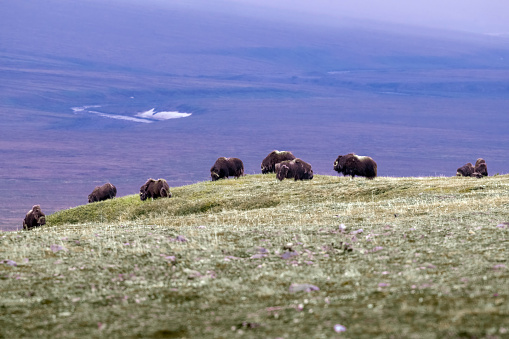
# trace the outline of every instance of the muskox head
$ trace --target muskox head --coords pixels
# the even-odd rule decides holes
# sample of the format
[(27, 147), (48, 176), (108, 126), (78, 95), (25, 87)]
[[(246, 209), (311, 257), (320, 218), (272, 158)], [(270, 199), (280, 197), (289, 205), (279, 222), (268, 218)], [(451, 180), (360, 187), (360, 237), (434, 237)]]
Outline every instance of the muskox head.
[(280, 153), (279, 151), (275, 150), (268, 154), (263, 160), (261, 164), (262, 175), (263, 174), (265, 174), (271, 172), (273, 164), (275, 163), (273, 163), (277, 154)]
[(482, 176), (484, 175), (478, 172), (475, 172), (471, 174), (471, 177), (480, 178), (484, 177)]
[(219, 176), (218, 172), (220, 171), (218, 170), (214, 168), (215, 169), (211, 169), (211, 180), (214, 181), (218, 180), (220, 176)]
[(88, 197), (88, 202), (91, 203), (95, 201), (93, 193), (91, 194), (89, 194)]
[(476, 161), (475, 166), (477, 166), (482, 163), (486, 163), (485, 159), (481, 158), (478, 158)]
[(268, 163), (269, 162), (268, 159), (264, 159), (262, 163), (261, 164), (261, 168), (262, 174), (266, 174), (270, 172), (270, 167)]
[(303, 174), (303, 179), (309, 179), (309, 180), (313, 179), (313, 170), (309, 170), (311, 171), (305, 172), (304, 176)]
[(338, 172), (341, 172), (342, 171), (342, 167), (340, 163), (340, 161), (343, 156), (339, 155), (334, 163), (334, 170)]
[(38, 225), (45, 225), (45, 215), (42, 211), (39, 205), (35, 205), (32, 209), (32, 215), (33, 217), (36, 221)]
[(285, 179), (289, 170), (289, 167), (286, 165), (281, 165), (277, 173), (276, 178), (281, 181)]
[(145, 201), (148, 197), (148, 189), (146, 188), (144, 189), (140, 189), (140, 197), (141, 201)]
[(147, 181), (144, 185), (140, 187), (140, 197), (141, 201), (145, 201), (148, 197), (148, 195), (149, 185), (155, 181), (155, 180), (151, 178), (147, 180)]

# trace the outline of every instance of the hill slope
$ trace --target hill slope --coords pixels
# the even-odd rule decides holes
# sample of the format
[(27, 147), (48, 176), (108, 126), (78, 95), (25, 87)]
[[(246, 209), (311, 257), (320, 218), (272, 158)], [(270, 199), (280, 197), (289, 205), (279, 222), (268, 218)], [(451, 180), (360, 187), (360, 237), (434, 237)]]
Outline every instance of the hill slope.
[(508, 271), (509, 211), (509, 176), (496, 176), (480, 180), (471, 178), (379, 178), (372, 180), (317, 176), (310, 182), (276, 181), (273, 175), (254, 175), (235, 180), (201, 183), (171, 189), (175, 198), (142, 202), (136, 195), (82, 206), (48, 216), (48, 226), (29, 232), (5, 232), (0, 238), (0, 337), (207, 337), (228, 337), (230, 333), (249, 338), (270, 337), (331, 338), (344, 326), (348, 337), (363, 338), (384, 337), (431, 338), (454, 337), (503, 337), (509, 329), (509, 275)]
[[(280, 182), (271, 175), (247, 175), (239, 180), (226, 180), (215, 182), (203, 182), (186, 186), (171, 188), (173, 198), (142, 202), (137, 195), (82, 206), (58, 212), (48, 217), (48, 225), (112, 222), (134, 222), (167, 226), (185, 225), (194, 226), (210, 223), (212, 219), (227, 225), (260, 226), (271, 226), (275, 224), (296, 225), (322, 225), (337, 224), (337, 216), (344, 224), (353, 223), (360, 225), (384, 224), (399, 221), (408, 223), (427, 222), (423, 217), (439, 217), (456, 221), (459, 215), (470, 215), (479, 209), (495, 208), (507, 204), (507, 175), (476, 180), (472, 178), (441, 177), (431, 178), (399, 178), (379, 177), (374, 181), (317, 175), (314, 180), (298, 182), (287, 180)], [(502, 209), (496, 213), (504, 213)]]

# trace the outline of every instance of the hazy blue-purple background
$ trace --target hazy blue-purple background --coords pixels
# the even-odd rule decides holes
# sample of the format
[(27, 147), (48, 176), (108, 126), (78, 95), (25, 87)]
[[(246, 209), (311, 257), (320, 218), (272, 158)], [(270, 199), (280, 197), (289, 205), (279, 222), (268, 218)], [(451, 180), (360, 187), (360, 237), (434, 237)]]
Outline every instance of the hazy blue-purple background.
[[(381, 176), (453, 176), (460, 165), (485, 157), (490, 174), (509, 172), (508, 150), (509, 66), (509, 25), (501, 13), (509, 13), (508, 5), (501, 1), (425, 1), (415, 1), (410, 5), (391, 0), (382, 2), (358, 1), (354, 6), (329, 0), (295, 1), (107, 1), (19, 0), (0, 3), (0, 229), (11, 230), (20, 226), (23, 216), (36, 203), (47, 213), (85, 203), (94, 186), (110, 181), (117, 186), (119, 196), (136, 193), (148, 177), (166, 178), (172, 187), (210, 179), (209, 169), (218, 156), (235, 156), (243, 159), (247, 174), (260, 173), (260, 161), (273, 149), (288, 150), (312, 164), (316, 174), (333, 174), (332, 165), (338, 154), (353, 152), (375, 158)], [(154, 109), (153, 113), (176, 111), (193, 115), (177, 119), (159, 120), (142, 113)]]

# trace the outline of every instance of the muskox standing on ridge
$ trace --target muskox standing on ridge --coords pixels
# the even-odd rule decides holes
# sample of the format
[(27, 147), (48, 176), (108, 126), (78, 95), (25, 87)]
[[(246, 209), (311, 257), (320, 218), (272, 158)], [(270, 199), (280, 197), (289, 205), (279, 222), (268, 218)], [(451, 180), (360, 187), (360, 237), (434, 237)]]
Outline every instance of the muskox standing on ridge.
[(39, 205), (34, 205), (30, 211), (28, 211), (23, 221), (23, 229), (27, 230), (44, 225), (45, 225), (46, 221), (45, 220), (45, 215), (42, 211)]
[(294, 178), (294, 180), (309, 180), (313, 179), (313, 171), (310, 164), (298, 158), (297, 159), (282, 161), (276, 165), (277, 171), (276, 178), (281, 181), (287, 178)]
[(171, 198), (172, 194), (171, 194), (169, 186), (165, 179), (161, 179), (155, 180), (151, 178), (140, 188), (140, 199), (144, 202), (147, 198), (151, 198), (155, 199), (157, 198), (164, 197)]
[(265, 157), (262, 162), (261, 165), (262, 174), (271, 173), (276, 172), (275, 165), (283, 161), (290, 160), (292, 160), (296, 158), (291, 152), (287, 151), (280, 151), (274, 150)]
[(88, 197), (88, 201), (89, 203), (107, 200), (116, 197), (117, 191), (116, 187), (110, 183), (107, 183), (101, 186), (96, 186), (92, 192)]
[(342, 156), (338, 156), (334, 164), (334, 170), (341, 173), (345, 176), (349, 175), (353, 178), (355, 176), (362, 176), (371, 179), (375, 178), (377, 175), (377, 165), (375, 161), (370, 157), (366, 156), (359, 156), (353, 153), (351, 153)]
[(236, 178), (244, 175), (244, 167), (243, 163), (240, 159), (231, 157), (233, 158), (219, 157), (216, 161), (210, 170), (211, 176), (212, 181), (215, 181), (219, 179), (226, 178), (232, 176)]
[(477, 159), (474, 169), (474, 172), (478, 173), (483, 176), (488, 176), (488, 173), (486, 161), (482, 158), (478, 158), (480, 159)]

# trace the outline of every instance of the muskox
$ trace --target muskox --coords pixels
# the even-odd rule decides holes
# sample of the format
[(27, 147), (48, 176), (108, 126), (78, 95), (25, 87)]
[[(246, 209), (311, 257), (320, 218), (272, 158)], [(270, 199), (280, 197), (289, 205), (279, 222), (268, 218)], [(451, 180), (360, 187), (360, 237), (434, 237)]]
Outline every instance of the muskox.
[(171, 194), (169, 186), (165, 179), (161, 179), (155, 180), (151, 178), (140, 188), (140, 198), (143, 202), (148, 198), (156, 199), (157, 198), (164, 197), (171, 198), (172, 194)]
[(460, 176), (469, 177), (473, 176), (475, 169), (471, 162), (468, 163), (457, 169), (457, 171), (456, 176)]
[(365, 156), (359, 156), (353, 153), (350, 153), (346, 155), (339, 155), (334, 163), (334, 170), (341, 173), (345, 176), (350, 175), (352, 178), (356, 176), (362, 176), (371, 179), (375, 178), (377, 175), (377, 164), (371, 157)]
[(261, 165), (262, 174), (271, 173), (272, 173), (276, 172), (275, 165), (283, 161), (290, 160), (292, 160), (296, 158), (291, 152), (287, 151), (280, 151), (274, 150), (265, 157), (262, 162)]
[(457, 169), (456, 177), (457, 176), (472, 177), (481, 178), (484, 176), (488, 176), (487, 166), (485, 160), (481, 158), (479, 158), (476, 162), (475, 166), (470, 163), (468, 163)]
[(482, 158), (478, 158), (480, 159), (477, 159), (474, 169), (474, 172), (478, 173), (483, 176), (488, 176), (488, 173), (486, 161)]
[(310, 164), (298, 158), (297, 159), (282, 161), (276, 165), (277, 171), (276, 178), (279, 180), (283, 180), (286, 178), (294, 178), (294, 180), (309, 180), (313, 179), (313, 171)]
[(111, 199), (115, 197), (117, 193), (117, 189), (114, 185), (110, 183), (107, 183), (101, 186), (96, 186), (90, 195), (88, 195), (88, 201), (89, 203), (101, 201)]
[(236, 178), (244, 175), (244, 167), (243, 163), (240, 159), (231, 157), (233, 158), (219, 157), (216, 161), (210, 170), (211, 176), (212, 181), (215, 181), (219, 179), (226, 178), (232, 176)]
[(28, 211), (23, 221), (23, 229), (27, 230), (44, 225), (45, 225), (46, 221), (45, 219), (45, 215), (42, 211), (39, 205), (34, 205), (30, 211)]

